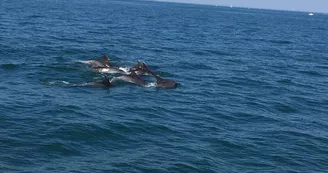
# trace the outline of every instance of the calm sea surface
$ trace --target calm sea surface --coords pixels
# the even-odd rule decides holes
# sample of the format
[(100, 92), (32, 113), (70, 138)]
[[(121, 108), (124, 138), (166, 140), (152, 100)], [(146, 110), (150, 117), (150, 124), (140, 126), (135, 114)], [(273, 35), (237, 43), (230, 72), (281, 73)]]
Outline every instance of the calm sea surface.
[[(0, 8), (0, 172), (59, 172), (236, 172), (328, 172), (328, 15), (276, 11), (137, 1), (37, 0), (31, 1), (1, 0)], [(180, 85), (174, 89), (162, 89), (138, 86), (122, 82), (115, 83), (112, 88), (108, 89), (87, 86), (83, 87), (72, 87), (72, 85), (102, 80), (103, 74), (91, 71), (82, 61), (101, 57), (103, 52), (107, 52), (116, 66), (125, 67), (135, 64), (137, 59), (147, 62), (150, 67), (164, 78), (176, 80)]]

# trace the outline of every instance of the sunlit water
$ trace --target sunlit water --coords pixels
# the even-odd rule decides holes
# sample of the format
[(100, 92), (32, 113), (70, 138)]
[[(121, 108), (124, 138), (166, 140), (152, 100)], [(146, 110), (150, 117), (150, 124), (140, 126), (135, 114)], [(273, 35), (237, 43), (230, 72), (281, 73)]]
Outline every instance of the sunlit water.
[[(64, 1), (32, 1), (4, 0), (0, 5), (0, 172), (188, 172), (324, 172), (328, 170), (328, 46), (328, 15), (289, 12), (164, 3), (131, 1), (82, 0)], [(153, 78), (145, 77), (150, 83), (146, 86), (140, 86), (118, 81), (109, 89), (82, 85), (102, 80), (103, 74), (91, 71), (84, 61), (101, 57), (103, 52), (109, 53), (113, 64), (124, 69), (134, 64), (140, 59), (148, 63), (149, 67), (164, 78), (176, 80), (179, 84), (176, 89), (157, 89)], [(110, 78), (119, 77), (109, 73)]]

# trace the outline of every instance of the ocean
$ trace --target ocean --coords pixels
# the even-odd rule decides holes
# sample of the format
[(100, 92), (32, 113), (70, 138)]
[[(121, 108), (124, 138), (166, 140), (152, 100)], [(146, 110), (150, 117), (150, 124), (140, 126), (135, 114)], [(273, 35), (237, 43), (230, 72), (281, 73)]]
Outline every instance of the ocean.
[[(0, 7), (0, 172), (22, 172), (26, 173), (47, 172), (70, 172), (74, 173), (105, 172), (296, 172), (328, 172), (328, 15), (317, 13), (310, 17), (307, 12), (295, 12), (156, 2), (146, 1), (110, 0), (36, 0), (32, 1), (2, 0)], [(104, 74), (92, 71), (88, 65), (80, 62), (101, 57), (106, 52), (116, 66), (127, 68), (140, 60), (144, 61), (161, 77), (178, 81), (178, 86), (173, 89), (157, 88), (153, 85), (145, 87), (123, 82), (116, 83), (109, 89), (89, 86), (71, 87), (75, 85), (102, 80)], [(146, 77), (151, 83), (155, 80), (150, 77)], [(110, 79), (116, 75), (109, 74)]]

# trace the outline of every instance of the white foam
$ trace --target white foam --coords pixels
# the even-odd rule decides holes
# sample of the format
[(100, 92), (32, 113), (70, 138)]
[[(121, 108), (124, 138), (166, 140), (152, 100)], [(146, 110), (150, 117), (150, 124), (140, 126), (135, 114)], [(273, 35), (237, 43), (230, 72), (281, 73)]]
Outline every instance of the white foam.
[(130, 72), (130, 68), (126, 67), (120, 67), (118, 68), (128, 74), (130, 73), (129, 70)]
[(101, 68), (99, 69), (96, 70), (103, 73), (111, 73), (115, 72), (111, 69), (107, 68)]
[(75, 86), (87, 86), (93, 84), (91, 83), (84, 83), (80, 84)]
[(106, 73), (113, 74), (119, 73), (121, 72), (116, 69), (108, 68), (100, 68), (98, 69), (94, 69), (94, 70), (102, 73)]
[(57, 82), (55, 81), (49, 81), (48, 83), (51, 85), (55, 84)]
[(110, 81), (110, 83), (112, 83), (118, 80), (120, 80), (120, 78), (118, 77), (113, 77)]
[(75, 62), (83, 63), (86, 64), (90, 64), (90, 61), (88, 60), (85, 61), (81, 60), (75, 60)]
[(51, 81), (47, 82), (51, 85), (54, 85), (60, 83), (67, 84), (65, 85), (71, 84), (69, 82), (65, 81), (61, 81), (55, 80), (57, 81)]
[(143, 86), (148, 87), (156, 87), (156, 85), (157, 87), (156, 82), (152, 82), (154, 83), (149, 83)]

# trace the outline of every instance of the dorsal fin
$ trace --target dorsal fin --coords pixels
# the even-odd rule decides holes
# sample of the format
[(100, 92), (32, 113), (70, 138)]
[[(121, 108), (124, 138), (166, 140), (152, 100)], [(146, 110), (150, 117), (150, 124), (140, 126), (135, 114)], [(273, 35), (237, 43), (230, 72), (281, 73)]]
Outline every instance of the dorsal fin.
[(136, 68), (142, 69), (143, 65), (142, 61), (138, 60), (136, 61), (138, 62), (136, 66), (138, 67)]
[(142, 62), (142, 68), (145, 69), (149, 70), (148, 65), (144, 62)]
[(103, 80), (103, 83), (106, 87), (110, 87), (110, 82), (108, 77), (106, 75)]
[(111, 66), (110, 61), (109, 63), (109, 58), (106, 53), (103, 53), (104, 56), (103, 59), (106, 66)]

